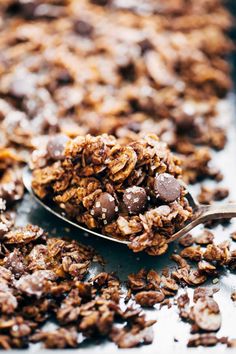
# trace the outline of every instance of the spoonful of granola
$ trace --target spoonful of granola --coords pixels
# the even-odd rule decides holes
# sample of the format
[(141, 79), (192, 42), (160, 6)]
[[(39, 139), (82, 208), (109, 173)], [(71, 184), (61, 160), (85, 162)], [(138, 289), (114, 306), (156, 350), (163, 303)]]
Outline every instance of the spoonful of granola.
[(105, 134), (95, 137), (90, 135), (78, 137), (72, 140), (61, 134), (50, 138), (47, 144), (33, 153), (31, 166), (32, 172), (26, 167), (24, 171), (23, 178), (25, 186), (41, 205), (49, 211), (67, 222), (87, 232), (113, 241), (127, 244), (134, 252), (145, 251), (151, 255), (159, 255), (165, 253), (169, 243), (183, 236), (196, 226), (209, 220), (223, 218), (230, 218), (236, 216), (236, 205), (198, 205), (187, 190), (181, 178), (180, 159), (171, 153), (167, 146), (163, 143), (153, 134), (147, 134), (137, 140), (127, 142)]

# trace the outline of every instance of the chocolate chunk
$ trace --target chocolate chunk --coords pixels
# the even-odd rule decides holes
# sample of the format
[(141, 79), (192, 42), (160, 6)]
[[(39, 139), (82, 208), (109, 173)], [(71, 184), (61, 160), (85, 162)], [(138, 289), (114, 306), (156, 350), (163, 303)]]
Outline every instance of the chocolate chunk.
[(103, 222), (104, 224), (105, 225), (110, 222), (115, 218), (117, 211), (118, 213), (118, 208), (116, 205), (114, 197), (110, 194), (106, 192), (105, 192), (100, 194), (100, 195), (96, 200), (94, 205), (91, 211), (91, 215), (95, 217), (94, 218), (99, 220)]
[(166, 202), (172, 202), (176, 200), (180, 195), (181, 187), (177, 179), (171, 175), (167, 173), (162, 173), (164, 174), (160, 174), (155, 177), (154, 188), (157, 197)]
[(87, 22), (83, 20), (76, 20), (74, 24), (74, 29), (76, 33), (82, 36), (87, 37), (91, 36), (91, 35), (93, 31), (93, 26)]
[(128, 210), (130, 214), (137, 214), (141, 212), (141, 211), (145, 209), (147, 202), (147, 195), (145, 189), (141, 187), (136, 186), (132, 186), (134, 187), (127, 188), (124, 193), (123, 198), (124, 203)]
[(53, 137), (48, 141), (47, 147), (47, 151), (49, 155), (50, 158), (54, 160), (62, 160), (64, 157), (64, 151), (65, 145), (69, 139), (66, 135), (61, 134)]

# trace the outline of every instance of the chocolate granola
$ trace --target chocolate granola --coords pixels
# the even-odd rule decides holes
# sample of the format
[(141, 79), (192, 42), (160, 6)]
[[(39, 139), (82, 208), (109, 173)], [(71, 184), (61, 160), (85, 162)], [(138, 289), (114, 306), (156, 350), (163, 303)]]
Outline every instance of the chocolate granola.
[(66, 215), (89, 228), (98, 230), (102, 233), (130, 241), (129, 247), (135, 252), (145, 251), (151, 255), (160, 255), (166, 251), (168, 239), (172, 234), (183, 226), (185, 222), (191, 218), (192, 210), (185, 196), (186, 191), (181, 182), (181, 175), (180, 160), (169, 151), (165, 144), (161, 143), (155, 135), (147, 134), (126, 145), (121, 144), (118, 139), (107, 135), (103, 135), (95, 137), (88, 135), (84, 137), (80, 136), (72, 140), (65, 142), (64, 157), (60, 145), (61, 137), (53, 138), (54, 144), (50, 140), (45, 150), (35, 151), (33, 155), (34, 168), (33, 172), (32, 187), (36, 195), (42, 199), (54, 201)]
[[(218, 336), (216, 332), (221, 324), (220, 309), (213, 297), (216, 290), (209, 288), (195, 288), (192, 301), (186, 293), (173, 300), (179, 289), (198, 286), (217, 277), (226, 270), (236, 272), (236, 252), (228, 243), (216, 244), (213, 233), (207, 230), (195, 237), (188, 235), (180, 240), (181, 250), (171, 256), (178, 266), (159, 273), (145, 269), (128, 277), (128, 291), (122, 294), (123, 287), (116, 275), (104, 272), (91, 276), (89, 272), (91, 263), (100, 259), (94, 250), (71, 240), (49, 236), (37, 225), (14, 226), (18, 203), (25, 193), (21, 177), (22, 166), (28, 162), (32, 150), (42, 151), (34, 159), (38, 196), (52, 199), (77, 221), (130, 241), (134, 251), (145, 249), (149, 254), (160, 254), (166, 252), (168, 236), (192, 214), (184, 198), (184, 188), (178, 185), (182, 176), (186, 183), (194, 183), (207, 177), (220, 181), (223, 177), (220, 171), (211, 165), (212, 155), (210, 148), (220, 150), (224, 148), (227, 138), (224, 128), (217, 123), (218, 105), (230, 89), (229, 66), (226, 57), (234, 47), (227, 34), (233, 20), (219, 0), (125, 0), (5, 0), (0, 2), (0, 349), (27, 348), (31, 343), (40, 342), (47, 348), (75, 348), (80, 346), (83, 339), (109, 339), (123, 349), (151, 343), (153, 339), (152, 320), (148, 320), (139, 307), (170, 306), (177, 301), (181, 318), (192, 325), (188, 346), (210, 346), (219, 343), (232, 347), (236, 347), (236, 340)], [(228, 197), (227, 189), (202, 187), (200, 201), (206, 203)], [(183, 161), (181, 173), (178, 159), (155, 138), (149, 136), (150, 132), (159, 136)], [(53, 321), (56, 326), (51, 330), (45, 326)], [(164, 188), (167, 182), (173, 186), (173, 190)], [(64, 148), (68, 143), (70, 147), (64, 155)], [(231, 233), (232, 240), (236, 240), (235, 233)], [(110, 160), (106, 161), (108, 151)]]

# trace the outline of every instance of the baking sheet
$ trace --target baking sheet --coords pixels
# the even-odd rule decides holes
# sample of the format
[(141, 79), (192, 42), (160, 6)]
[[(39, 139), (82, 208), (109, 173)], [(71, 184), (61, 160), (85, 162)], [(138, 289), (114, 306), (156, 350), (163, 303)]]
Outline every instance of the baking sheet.
[[(160, 257), (152, 257), (145, 254), (135, 254), (124, 245), (108, 241), (94, 236), (90, 236), (67, 224), (50, 214), (37, 204), (27, 193), (17, 210), (17, 225), (23, 225), (31, 223), (41, 226), (53, 236), (67, 236), (75, 239), (82, 243), (93, 246), (106, 260), (105, 270), (109, 272), (116, 272), (120, 279), (125, 281), (130, 273), (139, 271), (141, 267), (152, 268), (160, 272), (163, 268), (176, 265), (169, 258), (172, 252), (179, 247), (175, 244), (170, 245), (168, 253)], [(225, 351), (236, 352), (236, 349), (227, 349), (224, 344), (209, 348), (187, 348), (186, 344), (190, 336), (190, 325), (180, 320), (176, 305), (169, 309), (163, 307), (160, 311), (158, 304), (155, 309), (145, 311), (148, 318), (153, 318), (158, 321), (154, 326), (154, 340), (151, 345), (130, 349), (118, 349), (116, 345), (108, 341), (95, 342), (87, 340), (77, 349), (57, 350), (61, 353), (101, 353), (106, 354), (117, 353), (147, 353), (151, 354), (162, 353), (199, 353), (203, 352), (217, 354)], [(230, 94), (227, 100), (221, 102), (219, 106), (219, 121), (227, 130), (228, 142), (224, 150), (214, 153), (213, 164), (221, 169), (224, 175), (224, 180), (219, 184), (230, 188), (230, 200), (236, 202), (236, 111), (235, 106), (236, 98), (234, 94)], [(222, 326), (217, 335), (236, 339), (236, 305), (230, 298), (232, 292), (236, 290), (236, 275), (227, 271), (214, 280), (217, 284), (213, 284), (221, 289), (214, 296), (220, 307), (222, 315)], [(236, 218), (228, 226), (219, 225), (213, 230), (217, 243), (227, 239), (232, 231), (236, 231)], [(34, 344), (29, 349), (8, 351), (8, 353), (30, 353), (55, 354), (55, 350), (42, 349), (40, 344)], [(236, 14), (236, 0), (226, 0), (226, 4), (229, 5), (231, 11)], [(234, 80), (236, 83), (236, 55), (232, 59)], [(200, 185), (196, 185), (189, 188), (193, 195), (197, 195)], [(101, 270), (101, 266), (95, 265), (91, 269), (91, 273), (95, 274)], [(198, 234), (202, 228), (201, 226), (194, 230), (193, 234)], [(204, 181), (204, 185), (214, 185), (213, 181)], [(232, 31), (231, 36), (236, 40), (236, 31)], [(187, 288), (189, 295), (193, 294), (193, 289)], [(211, 282), (207, 286), (214, 286)], [(174, 342), (174, 338), (179, 341)], [(178, 294), (185, 291), (181, 290)]]
[[(77, 229), (66, 224), (49, 213), (36, 203), (29, 195), (25, 195), (23, 202), (19, 205), (18, 210), (17, 225), (24, 225), (29, 222), (41, 226), (53, 236), (67, 236), (75, 239), (82, 243), (93, 246), (106, 260), (105, 270), (109, 272), (115, 272), (121, 280), (126, 280), (129, 273), (136, 272), (142, 267), (151, 268), (159, 271), (168, 266), (176, 266), (169, 258), (171, 254), (178, 247), (177, 244), (172, 244), (169, 249), (168, 253), (160, 257), (153, 257), (146, 254), (135, 254), (124, 245), (115, 243), (84, 233)], [(173, 306), (170, 310), (165, 307), (158, 311), (160, 305), (156, 305), (156, 309), (146, 311), (148, 318), (153, 318), (158, 321), (154, 326), (154, 342), (150, 345), (126, 350), (117, 348), (116, 345), (106, 340), (98, 342), (87, 340), (77, 349), (60, 350), (60, 353), (72, 353), (76, 352), (83, 353), (101, 353), (106, 354), (122, 352), (126, 353), (165, 353), (178, 352), (176, 353), (202, 352), (202, 347), (192, 349), (185, 347), (190, 335), (190, 325), (184, 322), (179, 319), (177, 307)], [(228, 142), (224, 150), (219, 152), (214, 152), (213, 164), (222, 169), (225, 179), (219, 184), (230, 188), (230, 201), (236, 201), (236, 117), (234, 108), (235, 104), (235, 97), (232, 93), (227, 100), (220, 102), (219, 107), (219, 120), (223, 126), (227, 128), (228, 134)], [(230, 298), (232, 291), (236, 291), (236, 275), (227, 271), (214, 280), (215, 284), (221, 290), (214, 296), (219, 305), (222, 313), (222, 326), (217, 336), (227, 336), (230, 338), (236, 338), (236, 332), (235, 326), (236, 320), (236, 305)], [(216, 242), (220, 242), (228, 238), (230, 233), (236, 230), (236, 218), (227, 226), (219, 225), (213, 230), (216, 237)], [(27, 350), (23, 351), (27, 353), (55, 353), (55, 350), (46, 350), (42, 349), (40, 344), (34, 344)], [(203, 348), (206, 353), (219, 353), (223, 350), (227, 350), (224, 345), (218, 345), (212, 348)], [(196, 185), (189, 188), (191, 192), (196, 195), (201, 185)], [(91, 270), (92, 274), (100, 271), (102, 266), (94, 265)], [(204, 181), (204, 185), (215, 185), (214, 181)], [(197, 227), (192, 234), (198, 234), (202, 227)], [(188, 288), (189, 295), (192, 295), (193, 289)], [(11, 350), (10, 352), (23, 352), (16, 350)], [(174, 342), (175, 337), (178, 342)]]

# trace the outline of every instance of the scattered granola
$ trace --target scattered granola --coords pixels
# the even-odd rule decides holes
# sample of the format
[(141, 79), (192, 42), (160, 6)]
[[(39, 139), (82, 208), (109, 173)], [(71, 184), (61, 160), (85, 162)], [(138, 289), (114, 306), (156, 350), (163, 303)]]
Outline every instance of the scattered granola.
[[(42, 342), (46, 348), (78, 348), (82, 338), (108, 338), (123, 349), (151, 343), (153, 339), (152, 325), (155, 321), (146, 319), (139, 306), (171, 306), (169, 297), (175, 296), (179, 288), (186, 285), (195, 287), (220, 273), (222, 269), (236, 270), (236, 250), (231, 250), (228, 243), (214, 244), (214, 234), (206, 230), (196, 238), (188, 235), (178, 242), (183, 247), (180, 255), (176, 253), (171, 256), (178, 265), (177, 269), (168, 269), (159, 274), (153, 270), (143, 270), (129, 276), (124, 306), (119, 306), (122, 297), (120, 281), (115, 275), (104, 272), (92, 277), (89, 274), (90, 263), (101, 259), (93, 250), (74, 241), (49, 237), (40, 227), (33, 225), (14, 228), (14, 209), (23, 196), (24, 189), (21, 177), (22, 167), (29, 160), (32, 150), (38, 150), (33, 157), (37, 182), (36, 193), (43, 198), (50, 196), (72, 217), (92, 228), (100, 227), (106, 232), (132, 241), (131, 248), (135, 251), (145, 250), (152, 255), (162, 255), (167, 249), (166, 239), (192, 214), (184, 197), (184, 188), (179, 185), (179, 176), (187, 183), (194, 183), (207, 177), (219, 181), (223, 179), (222, 173), (213, 166), (211, 148), (219, 150), (224, 148), (227, 138), (224, 128), (217, 122), (218, 104), (231, 87), (227, 57), (234, 47), (227, 34), (232, 22), (229, 14), (219, 0), (170, 0), (166, 1), (74, 0), (6, 0), (0, 2), (0, 273), (0, 349), (27, 348), (31, 342)], [(216, 290), (211, 288), (194, 288), (193, 306), (186, 292), (176, 299), (181, 318), (191, 323), (193, 335), (187, 346), (210, 346), (219, 343), (235, 348), (236, 340), (215, 336), (221, 324), (220, 310), (213, 297)], [(202, 187), (199, 202), (208, 203), (228, 197), (228, 189)], [(53, 318), (57, 327), (50, 331), (41, 327)], [(174, 157), (160, 141), (165, 142), (180, 158)], [(182, 157), (182, 173), (179, 165)], [(236, 240), (235, 233), (230, 236)], [(129, 304), (130, 299), (136, 306)]]
[[(121, 295), (120, 282), (114, 275), (103, 272), (95, 276), (87, 278), (90, 263), (99, 259), (93, 249), (79, 244), (75, 241), (56, 238), (49, 238), (41, 228), (31, 225), (25, 227), (13, 228), (7, 232), (2, 241), (2, 251), (0, 255), (0, 328), (1, 332), (0, 341), (0, 347), (5, 349), (16, 348), (27, 348), (30, 342), (43, 342), (46, 348), (74, 348), (79, 346), (79, 333), (86, 337), (95, 338), (99, 335), (108, 337), (120, 347), (125, 348), (130, 348), (138, 345), (151, 343), (153, 336), (151, 327), (156, 321), (147, 321), (140, 309), (135, 309), (129, 305), (121, 309), (120, 305)], [(54, 319), (59, 328), (51, 332), (40, 328), (43, 323)], [(155, 273), (149, 272), (148, 278), (155, 285)], [(117, 327), (117, 322), (123, 323), (123, 327)], [(160, 292), (158, 301), (162, 301)], [(147, 301), (151, 301), (149, 297)]]
[(128, 286), (136, 301), (138, 303), (143, 307), (152, 307), (159, 302), (161, 307), (165, 305), (170, 306), (168, 296), (175, 296), (179, 288), (179, 287), (175, 280), (168, 274), (164, 274), (160, 275), (156, 271), (152, 270), (141, 269), (137, 274), (130, 274), (128, 277)]

